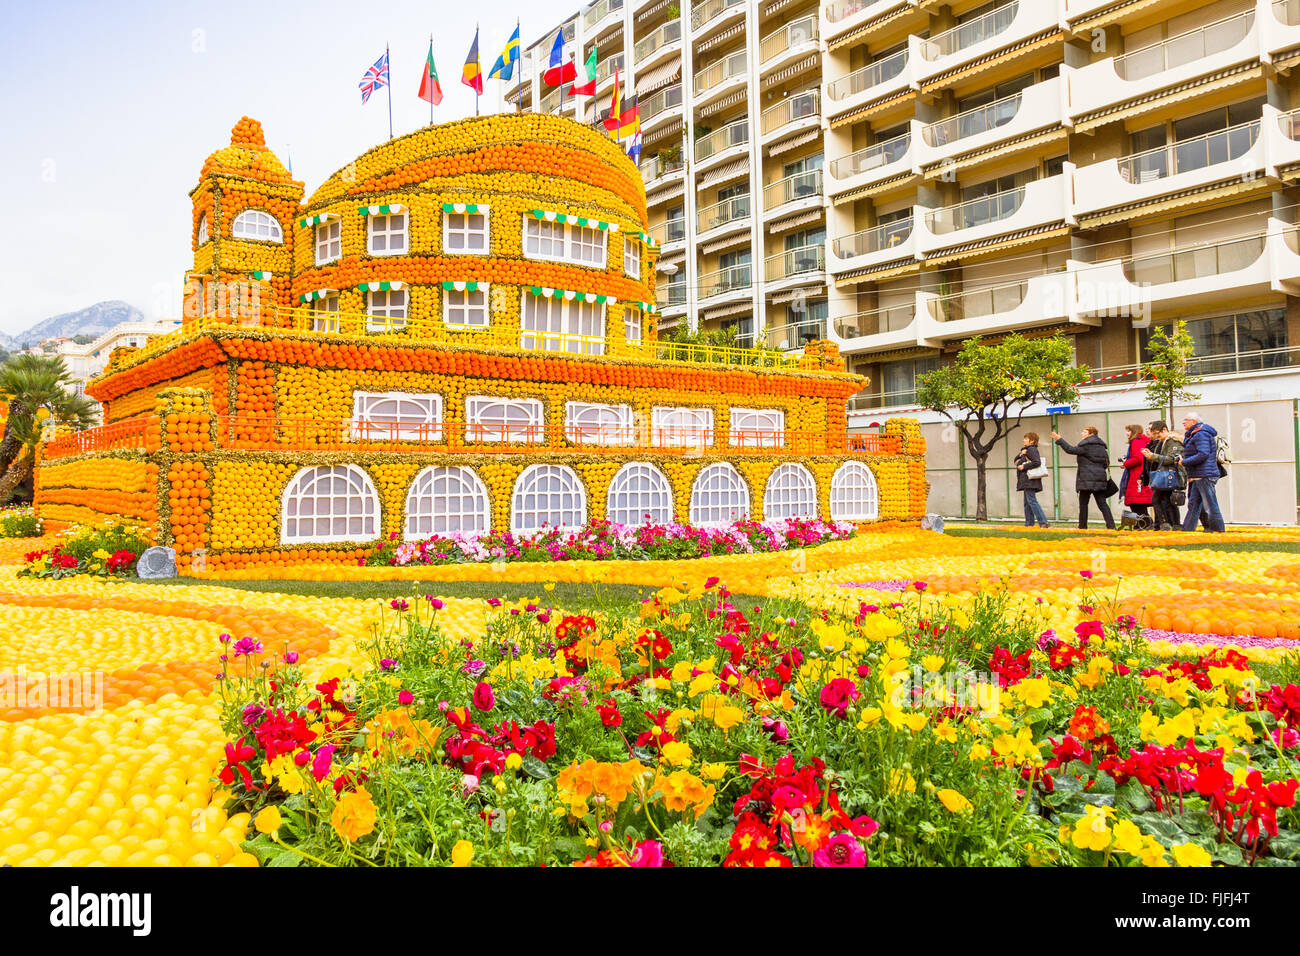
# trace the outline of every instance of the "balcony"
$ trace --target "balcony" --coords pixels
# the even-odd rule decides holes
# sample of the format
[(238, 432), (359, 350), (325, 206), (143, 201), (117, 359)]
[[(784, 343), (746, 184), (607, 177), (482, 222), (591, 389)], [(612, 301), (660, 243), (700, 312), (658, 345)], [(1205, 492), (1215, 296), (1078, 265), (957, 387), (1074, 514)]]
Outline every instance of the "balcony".
[(657, 295), (657, 303), (662, 312), (680, 309), (685, 309), (687, 302), (687, 288), (685, 282), (680, 281), (665, 285), (662, 298)]
[[(911, 175), (914, 171), (914, 142), (919, 140), (919, 135), (909, 132), (894, 138), (877, 143), (830, 162), (828, 168), (829, 177), (828, 190), (832, 195), (860, 189), (904, 175)], [(913, 129), (918, 128), (920, 124), (914, 122)]]
[(1272, 59), (1282, 52), (1293, 50), (1300, 45), (1300, 0), (1258, 0), (1261, 6), (1272, 8), (1260, 11), (1259, 18), (1261, 29), (1261, 46), (1264, 58)]
[(761, 39), (759, 46), (759, 57), (761, 73), (766, 73), (780, 68), (818, 49), (818, 18), (816, 14), (811, 14), (786, 24)]
[(685, 167), (681, 144), (662, 151), (657, 155), (642, 161), (639, 168), (647, 190), (654, 186), (660, 185), (672, 178), (680, 178), (684, 173)]
[(959, 68), (1059, 26), (1058, 5), (1054, 0), (1016, 0), (1016, 2), (998, 8), (925, 40), (912, 34), (908, 39), (916, 81), (923, 84), (930, 79)]
[(681, 49), (682, 23), (680, 19), (674, 19), (667, 22), (636, 43), (634, 47), (634, 61), (637, 65), (639, 73), (643, 74), (646, 70), (675, 53), (679, 53)]
[(642, 129), (646, 133), (682, 115), (682, 90), (680, 82), (656, 91), (639, 103), (639, 113)]
[(820, 123), (820, 90), (816, 87), (791, 94), (774, 106), (764, 110), (761, 116), (762, 138), (765, 143), (800, 129), (819, 127)]
[(551, 90), (541, 97), (539, 103), (539, 111), (543, 113), (565, 115), (575, 118), (578, 104), (583, 98), (565, 94), (565, 88), (570, 84), (566, 83)]
[(897, 95), (910, 88), (911, 78), (908, 69), (909, 53), (906, 49), (877, 60), (847, 75), (826, 83), (825, 88), (828, 103), (827, 112), (832, 115), (851, 112), (861, 106)]
[(675, 243), (684, 242), (686, 234), (686, 221), (684, 217), (666, 220), (650, 228), (650, 234), (661, 247), (670, 246)]
[(931, 167), (964, 155), (969, 155), (1007, 141), (1047, 129), (1059, 129), (1066, 114), (1065, 99), (1067, 84), (1064, 78), (1059, 77), (1031, 86), (1022, 91), (923, 127), (916, 155), (916, 163), (923, 168)]
[(583, 12), (584, 36), (596, 36), (604, 29), (622, 18), (623, 0), (598, 0)]
[(935, 348), (935, 344), (918, 337), (921, 316), (929, 307), (929, 301), (936, 297), (931, 293), (917, 291), (911, 293), (897, 304), (888, 308), (866, 311), (833, 318), (830, 324), (830, 340), (837, 343), (842, 353), (860, 354), (920, 346)]
[(831, 243), (830, 271), (836, 274), (916, 258), (916, 223), (921, 207), (915, 207), (913, 215), (835, 239)]
[(722, 300), (739, 300), (749, 297), (752, 290), (752, 273), (750, 264), (744, 264), (724, 268), (699, 276), (699, 291), (701, 300), (715, 299)]
[(599, 63), (597, 70), (597, 89), (599, 90), (612, 81), (617, 72), (626, 73), (625, 56), (621, 51), (612, 55)]
[(738, 18), (743, 18), (745, 9), (745, 0), (702, 0), (694, 4), (691, 13), (692, 39), (697, 38)]
[(720, 236), (747, 227), (752, 211), (751, 197), (747, 195), (734, 197), (699, 209), (697, 213), (697, 238), (707, 235), (712, 239)]
[(776, 215), (788, 213), (804, 207), (815, 208), (820, 206), (823, 193), (823, 178), (821, 169), (814, 169), (787, 177), (764, 186), (764, 220), (769, 219)]
[(1074, 165), (1068, 163), (1062, 174), (1031, 182), (1023, 186), (976, 198), (956, 205), (927, 211), (919, 223), (918, 250), (928, 256), (955, 246), (991, 239), (1057, 223), (1072, 223), (1069, 199)]
[(917, 335), (932, 342), (967, 338), (971, 336), (1022, 330), (1069, 321), (1079, 321), (1088, 325), (1100, 325), (1100, 319), (1079, 319), (1074, 305), (1073, 276), (1067, 272), (1059, 271), (982, 289), (932, 296), (923, 314)]
[(725, 157), (737, 157), (746, 153), (749, 141), (749, 127), (747, 119), (741, 119), (713, 131), (697, 139), (694, 148), (695, 159), (698, 168), (707, 163), (711, 166)]
[(766, 281), (776, 288), (782, 288), (808, 282), (823, 281), (826, 268), (826, 245), (822, 243), (782, 251), (766, 258), (765, 263)]
[(1074, 71), (1070, 84), (1070, 108), (1072, 116), (1077, 120), (1119, 104), (1128, 103), (1258, 58), (1260, 54), (1255, 11), (1250, 10), (1202, 26), (1157, 43), (1089, 64)]
[(768, 326), (763, 332), (768, 348), (786, 351), (802, 349), (809, 342), (827, 339), (827, 320), (812, 319), (807, 321), (789, 323), (776, 326)]
[(849, 32), (856, 30), (859, 26), (903, 8), (916, 8), (919, 4), (919, 0), (831, 0), (822, 6), (821, 13), (824, 20), (821, 31), (824, 38), (829, 42)]
[(747, 52), (742, 49), (726, 56), (695, 74), (693, 87), (695, 98), (695, 106), (701, 106), (729, 91), (743, 86), (748, 79), (747, 66)]

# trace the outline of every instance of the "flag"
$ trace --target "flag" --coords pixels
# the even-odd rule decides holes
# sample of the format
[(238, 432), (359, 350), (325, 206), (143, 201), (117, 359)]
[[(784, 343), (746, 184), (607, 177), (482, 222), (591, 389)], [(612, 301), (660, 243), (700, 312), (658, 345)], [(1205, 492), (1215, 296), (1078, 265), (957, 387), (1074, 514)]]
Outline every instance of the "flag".
[(638, 96), (634, 94), (631, 98), (630, 105), (625, 106), (619, 114), (617, 138), (622, 139), (628, 136), (639, 134), (641, 129), (639, 117)]
[(618, 124), (620, 109), (620, 81), (619, 72), (616, 68), (615, 79), (610, 108), (603, 122), (606, 131), (616, 136), (618, 131)]
[(632, 140), (628, 153), (634, 164), (639, 166), (641, 158), (641, 150), (642, 136), (639, 127), (634, 134)]
[(597, 83), (597, 50), (594, 44), (584, 66), (586, 81), (580, 85), (575, 77), (573, 84), (570, 89), (570, 94), (576, 97), (580, 95), (595, 96)]
[(483, 78), (480, 65), (478, 49), (479, 34), (476, 28), (476, 34), (463, 68), (462, 83), (473, 89), (477, 95), (481, 95), (483, 91)]
[(543, 77), (545, 83), (550, 86), (559, 86), (566, 82), (572, 81), (576, 76), (576, 68), (572, 60), (563, 60), (563, 29), (561, 28), (557, 33), (550, 55), (549, 68), (544, 72)]
[(433, 56), (432, 41), (430, 44), (418, 96), (436, 106), (441, 102), (443, 96)]
[(389, 85), (389, 67), (388, 52), (386, 51), (364, 75), (359, 87), (363, 104), (367, 102), (371, 94), (378, 89)]
[(488, 75), (488, 78), (498, 77), (504, 81), (510, 81), (513, 75), (514, 65), (520, 58), (520, 34), (518, 25)]

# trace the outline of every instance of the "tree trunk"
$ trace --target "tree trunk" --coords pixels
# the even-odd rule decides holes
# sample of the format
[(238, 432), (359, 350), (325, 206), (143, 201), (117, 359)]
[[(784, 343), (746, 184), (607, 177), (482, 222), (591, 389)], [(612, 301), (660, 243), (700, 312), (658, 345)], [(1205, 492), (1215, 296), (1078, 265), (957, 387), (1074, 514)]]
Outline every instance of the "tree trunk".
[(20, 449), (19, 455), (11, 464), (0, 480), (0, 505), (6, 504), (16, 488), (32, 474), (33, 457), (25, 447)]
[(12, 422), (26, 412), (22, 400), (15, 399), (9, 403), (8, 414), (3, 439), (0, 439), (0, 472), (6, 471), (20, 453), (21, 449), (21, 443), (13, 433)]
[(987, 453), (976, 457), (977, 483), (977, 493), (976, 520), (980, 522), (987, 520), (986, 468), (987, 464)]

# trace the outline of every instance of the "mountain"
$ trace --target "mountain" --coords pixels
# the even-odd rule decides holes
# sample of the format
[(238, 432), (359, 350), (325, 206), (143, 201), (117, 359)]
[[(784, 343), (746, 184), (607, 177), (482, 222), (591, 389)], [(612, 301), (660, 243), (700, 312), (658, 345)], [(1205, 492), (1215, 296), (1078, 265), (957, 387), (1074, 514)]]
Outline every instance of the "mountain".
[(0, 347), (15, 349), (23, 343), (34, 345), (47, 338), (84, 334), (97, 336), (122, 322), (144, 321), (144, 313), (127, 303), (119, 300), (102, 301), (79, 311), (52, 316), (15, 335), (0, 334)]

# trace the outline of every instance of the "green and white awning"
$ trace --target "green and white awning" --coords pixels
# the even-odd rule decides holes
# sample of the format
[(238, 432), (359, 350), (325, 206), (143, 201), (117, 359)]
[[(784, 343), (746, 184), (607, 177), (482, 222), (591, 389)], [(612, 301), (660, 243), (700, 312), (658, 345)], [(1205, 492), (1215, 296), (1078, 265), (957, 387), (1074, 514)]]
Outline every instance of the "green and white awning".
[(658, 244), (654, 238), (648, 233), (641, 231), (636, 231), (631, 234), (637, 237), (650, 249), (654, 249), (658, 247)]
[(322, 223), (339, 220), (341, 217), (335, 213), (323, 213), (317, 215), (300, 219), (297, 224), (301, 227), (311, 227)]
[(473, 281), (450, 281), (444, 280), (442, 283), (442, 288), (447, 291), (452, 291), (465, 292), (463, 291), (476, 292), (482, 290), (486, 290), (488, 283)]
[(658, 314), (659, 310), (657, 306), (654, 304), (642, 301), (639, 301), (631, 304), (634, 304), (647, 314)]
[(535, 219), (597, 229), (616, 233), (620, 229), (619, 224), (579, 216), (575, 216), (546, 210), (534, 209), (530, 213)]
[(571, 301), (577, 300), (589, 303), (602, 304), (616, 300), (616, 296), (603, 295), (551, 288), (547, 287), (529, 286), (529, 290), (534, 296)]
[(337, 294), (338, 290), (330, 288), (324, 288), (300, 294), (299, 298), (302, 303), (309, 303), (313, 301), (323, 299), (331, 295)]
[(406, 283), (402, 281), (371, 281), (358, 284), (357, 289), (362, 292), (395, 291), (399, 291), (406, 287)]
[(359, 206), (357, 210), (358, 214), (370, 216), (380, 215), (397, 214), (404, 213), (408, 207), (402, 204), (382, 204), (376, 205)]
[(489, 205), (470, 203), (442, 203), (442, 209), (444, 213), (470, 214), (485, 213), (489, 212)]
[(273, 279), (273, 273), (266, 271), (252, 271), (249, 276), (256, 281), (269, 281)]

